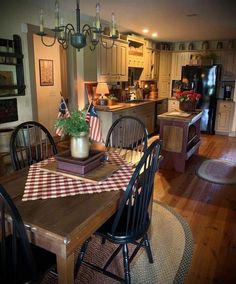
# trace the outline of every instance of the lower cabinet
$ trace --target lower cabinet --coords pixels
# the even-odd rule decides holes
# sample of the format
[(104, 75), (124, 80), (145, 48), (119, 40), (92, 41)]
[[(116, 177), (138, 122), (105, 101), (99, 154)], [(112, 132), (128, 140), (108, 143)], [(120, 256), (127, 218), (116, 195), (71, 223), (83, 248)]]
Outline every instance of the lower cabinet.
[(155, 129), (155, 102), (150, 102), (152, 103), (148, 103), (139, 105), (133, 107), (115, 111), (105, 111), (97, 110), (98, 117), (100, 118), (102, 126), (102, 135), (104, 142), (106, 139), (106, 137), (109, 129), (114, 121), (123, 116), (124, 116), (128, 115), (136, 117), (143, 121), (147, 129), (149, 135), (153, 134)]
[(235, 103), (232, 101), (218, 101), (217, 104), (216, 120), (215, 127), (215, 133), (218, 134), (228, 135), (231, 131), (232, 121), (233, 120), (234, 108)]

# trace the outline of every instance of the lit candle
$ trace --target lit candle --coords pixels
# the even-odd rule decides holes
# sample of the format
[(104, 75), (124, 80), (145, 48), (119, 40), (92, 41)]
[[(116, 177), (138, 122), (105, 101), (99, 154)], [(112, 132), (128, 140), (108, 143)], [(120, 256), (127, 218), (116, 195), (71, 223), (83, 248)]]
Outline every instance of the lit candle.
[(59, 27), (59, 4), (57, 0), (55, 2), (55, 27)]
[(40, 15), (40, 32), (43, 33), (44, 31), (44, 22), (43, 15), (43, 11), (41, 8)]
[[(92, 39), (93, 41), (97, 41), (97, 34), (94, 32), (92, 32)], [(96, 24), (97, 23), (93, 22), (93, 27), (96, 28)]]
[(116, 30), (115, 21), (115, 17), (114, 13), (112, 13), (111, 22), (111, 35), (114, 36), (116, 35)]
[(98, 2), (96, 5), (96, 27), (99, 31), (101, 27), (100, 20), (100, 5)]
[(65, 35), (64, 30), (64, 26), (63, 28), (64, 24), (64, 20), (61, 16), (60, 23), (60, 27), (63, 29), (60, 34), (60, 38), (63, 39), (64, 39)]

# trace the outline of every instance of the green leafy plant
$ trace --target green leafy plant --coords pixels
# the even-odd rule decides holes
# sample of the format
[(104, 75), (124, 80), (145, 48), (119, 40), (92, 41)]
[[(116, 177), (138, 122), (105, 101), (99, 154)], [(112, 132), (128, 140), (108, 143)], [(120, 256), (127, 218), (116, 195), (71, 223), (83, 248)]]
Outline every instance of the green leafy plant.
[(58, 118), (55, 123), (55, 127), (57, 128), (61, 128), (64, 130), (64, 134), (67, 135), (69, 135), (74, 137), (78, 137), (82, 134), (80, 133), (88, 133), (90, 128), (89, 124), (86, 120), (86, 111), (84, 110), (75, 110), (77, 111), (72, 111), (69, 118)]
[(117, 101), (119, 99), (112, 94), (110, 94), (107, 98), (111, 100), (116, 100)]

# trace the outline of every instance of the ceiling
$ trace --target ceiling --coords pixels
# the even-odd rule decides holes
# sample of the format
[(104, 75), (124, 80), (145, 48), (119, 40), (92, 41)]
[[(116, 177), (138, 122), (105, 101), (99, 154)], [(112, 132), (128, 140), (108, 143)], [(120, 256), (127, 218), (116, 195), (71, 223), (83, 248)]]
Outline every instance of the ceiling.
[[(109, 22), (113, 11), (114, 12), (118, 28), (120, 32), (128, 32), (142, 34), (142, 28), (148, 28), (150, 32), (158, 32), (157, 41), (177, 42), (184, 41), (219, 40), (236, 39), (236, 0), (100, 0), (101, 10), (101, 18)], [(91, 16), (95, 16), (95, 10), (96, 0), (80, 0), (80, 6), (82, 19)], [(74, 0), (60, 0), (62, 8), (74, 11), (76, 5)]]

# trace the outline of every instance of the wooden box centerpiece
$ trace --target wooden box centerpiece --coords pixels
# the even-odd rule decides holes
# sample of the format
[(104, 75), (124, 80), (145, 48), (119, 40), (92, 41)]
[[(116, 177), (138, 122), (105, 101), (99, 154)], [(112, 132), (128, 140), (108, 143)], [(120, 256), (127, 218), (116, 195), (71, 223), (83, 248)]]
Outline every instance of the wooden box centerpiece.
[(90, 150), (89, 155), (89, 157), (84, 159), (74, 158), (71, 156), (71, 152), (70, 151), (66, 151), (62, 153), (55, 155), (55, 158), (57, 162), (57, 169), (77, 174), (84, 175), (90, 171), (100, 166), (105, 157), (105, 153), (104, 151), (94, 150)]

